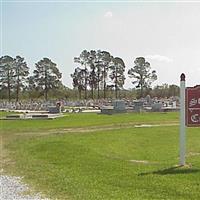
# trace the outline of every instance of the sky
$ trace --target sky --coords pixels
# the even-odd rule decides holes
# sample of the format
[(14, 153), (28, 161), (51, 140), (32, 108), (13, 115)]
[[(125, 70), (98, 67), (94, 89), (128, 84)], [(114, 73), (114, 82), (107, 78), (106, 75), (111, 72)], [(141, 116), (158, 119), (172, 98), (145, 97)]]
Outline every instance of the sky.
[(1, 0), (1, 55), (9, 55), (13, 57), (19, 55), (25, 58), (31, 71), (34, 71), (35, 63), (43, 58), (47, 57), (57, 64), (57, 66), (62, 73), (62, 80), (65, 85), (72, 88), (72, 80), (70, 75), (78, 65), (74, 63), (73, 58), (79, 56), (84, 49), (89, 50), (104, 50), (108, 51), (115, 57), (120, 57), (124, 60), (126, 67), (126, 77), (125, 88), (132, 88), (133, 86), (130, 79), (127, 74), (128, 69), (134, 66), (134, 60), (138, 57), (145, 57), (147, 61), (151, 63), (151, 68), (157, 72), (158, 79), (153, 85), (170, 84), (175, 84), (179, 85), (180, 75), (183, 71), (186, 75), (186, 86), (200, 85), (200, 1), (187, 2), (173, 1), (105, 1), (21, 1)]

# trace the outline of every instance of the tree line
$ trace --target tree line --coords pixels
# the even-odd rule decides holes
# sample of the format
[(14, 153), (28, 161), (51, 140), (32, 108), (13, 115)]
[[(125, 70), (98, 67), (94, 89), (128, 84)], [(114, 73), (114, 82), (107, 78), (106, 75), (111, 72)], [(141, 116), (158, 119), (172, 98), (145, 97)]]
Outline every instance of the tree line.
[[(97, 50), (99, 51), (92, 50), (88, 51), (84, 49), (79, 56), (74, 58), (74, 62), (80, 65), (79, 67), (76, 67), (74, 72), (71, 76), (73, 80), (73, 87), (78, 89), (80, 99), (83, 91), (84, 93), (84, 98), (87, 99), (87, 93), (90, 89), (92, 99), (94, 99), (94, 91), (97, 91), (97, 98), (100, 99), (100, 90), (102, 90), (104, 99), (107, 97), (106, 94), (109, 90), (115, 90), (115, 97), (117, 100), (119, 91), (122, 90), (125, 82), (125, 64), (122, 58), (113, 56), (109, 52), (105, 51)], [(134, 66), (128, 70), (128, 76), (133, 79), (133, 83), (140, 91), (139, 97), (144, 97), (144, 91), (150, 88), (153, 81), (157, 80), (156, 70), (151, 70), (150, 63), (146, 61), (144, 57), (137, 57), (134, 62)]]
[[(100, 96), (100, 90), (104, 91), (103, 92), (103, 97), (105, 100), (106, 96), (106, 92), (109, 88), (115, 90), (115, 97), (118, 98), (118, 90), (122, 89), (124, 84), (125, 78), (124, 72), (125, 70), (125, 65), (122, 59), (121, 58), (112, 56), (109, 52), (103, 51), (97, 51), (93, 50), (89, 51), (85, 50), (80, 54), (80, 56), (74, 58), (74, 62), (80, 65), (80, 67), (76, 67), (74, 72), (71, 76), (73, 80), (73, 86), (78, 89), (79, 94), (79, 98), (81, 98), (81, 94), (83, 90), (84, 92), (84, 98), (87, 99), (87, 92), (89, 87), (91, 91), (91, 96), (93, 100), (94, 98), (94, 92), (96, 89), (97, 93), (97, 97), (99, 100)], [(109, 81), (108, 79), (109, 76)]]
[(30, 74), (30, 70), (24, 58), (20, 56), (12, 57), (7, 55), (0, 57), (0, 98), (9, 100), (14, 99), (18, 102), (20, 97), (24, 99), (25, 98), (33, 99), (44, 98), (46, 101), (49, 98), (76, 99), (84, 99), (117, 98), (140, 98), (145, 96), (148, 94), (159, 97), (173, 96), (177, 96), (179, 91), (179, 87), (175, 85), (169, 85), (165, 84), (151, 88), (153, 81), (157, 80), (156, 70), (151, 70), (150, 63), (146, 61), (144, 57), (135, 58), (133, 67), (128, 69), (128, 75), (132, 80), (134, 88), (130, 90), (123, 89), (126, 77), (125, 72), (126, 67), (122, 58), (113, 56), (110, 52), (98, 50), (99, 51), (94, 50), (86, 51), (88, 50), (83, 50), (78, 57), (74, 57), (74, 63), (77, 65), (73, 73), (71, 74), (73, 89), (68, 88), (61, 83), (62, 74), (59, 70), (56, 63), (55, 63), (48, 58), (44, 58), (35, 63), (35, 68), (31, 76)]
[(63, 87), (63, 86), (60, 80), (62, 76), (55, 63), (54, 63), (48, 58), (44, 58), (35, 64), (35, 70), (33, 71), (33, 75), (29, 76), (30, 75), (29, 68), (24, 58), (19, 56), (13, 57), (7, 55), (0, 58), (0, 85), (1, 97), (10, 100), (14, 97), (19, 102), (19, 94), (23, 92), (29, 92), (31, 98), (33, 93), (35, 98), (36, 97), (44, 96), (45, 100), (49, 99), (48, 98), (48, 94), (51, 90), (55, 90)]

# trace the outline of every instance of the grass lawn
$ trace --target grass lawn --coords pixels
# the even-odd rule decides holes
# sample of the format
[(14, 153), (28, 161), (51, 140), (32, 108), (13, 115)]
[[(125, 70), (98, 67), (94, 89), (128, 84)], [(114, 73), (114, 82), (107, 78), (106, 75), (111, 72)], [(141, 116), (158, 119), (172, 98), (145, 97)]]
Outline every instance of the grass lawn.
[[(14, 121), (1, 121), (1, 136), (3, 143), (3, 150), (7, 153), (3, 156), (8, 160), (2, 163), (6, 172), (19, 175), (24, 176), (24, 180), (37, 190), (41, 191), (52, 199), (90, 200), (103, 199), (107, 200), (114, 199), (124, 200), (131, 199), (200, 199), (200, 128), (189, 128), (187, 131), (187, 162), (189, 166), (180, 168), (175, 165), (178, 164), (178, 137), (179, 131), (178, 126), (168, 126), (172, 123), (178, 123), (178, 113), (169, 113), (165, 114), (157, 113), (148, 113), (144, 114), (122, 114), (109, 116), (93, 114), (71, 114), (59, 119), (54, 120)], [(159, 127), (139, 128), (134, 128), (132, 124), (163, 124)], [(74, 128), (75, 132), (70, 132), (67, 128)], [(97, 127), (93, 132), (89, 129), (93, 127)], [(81, 133), (76, 128), (82, 127)], [(116, 129), (114, 128), (119, 125), (123, 127)], [(105, 130), (101, 130), (102, 126), (105, 126)]]
[(53, 120), (34, 120), (30, 122), (29, 120), (16, 120), (8, 121), (10, 120), (1, 121), (1, 129), (3, 133), (9, 133), (14, 131), (17, 132), (39, 132), (43, 130), (70, 128), (82, 127), (87, 128), (85, 127), (100, 126), (115, 126), (133, 124), (144, 124), (148, 123), (152, 124), (163, 123), (178, 123), (178, 113), (151, 113), (136, 114), (130, 113), (111, 115), (104, 115), (93, 113), (81, 113), (79, 114), (65, 114), (65, 116), (61, 118)]
[(0, 118), (3, 117), (5, 117), (7, 115), (16, 114), (20, 114), (18, 113), (12, 112), (0, 111)]

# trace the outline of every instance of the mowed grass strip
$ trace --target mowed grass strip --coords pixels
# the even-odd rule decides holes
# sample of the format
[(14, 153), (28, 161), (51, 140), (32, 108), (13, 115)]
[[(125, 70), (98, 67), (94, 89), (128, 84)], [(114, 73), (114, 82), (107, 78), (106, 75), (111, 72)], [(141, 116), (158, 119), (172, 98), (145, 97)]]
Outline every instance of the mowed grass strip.
[(112, 115), (105, 115), (93, 113), (67, 114), (63, 117), (52, 120), (0, 120), (1, 126), (1, 133), (13, 133), (13, 132), (17, 133), (26, 132), (26, 133), (31, 132), (40, 132), (43, 130), (61, 129), (68, 128), (76, 128), (97, 126), (101, 126), (101, 127), (110, 125), (113, 126), (117, 125), (136, 124), (144, 124), (149, 123), (147, 124), (174, 123), (178, 123), (178, 113), (174, 112), (175, 113), (140, 113), (142, 114), (134, 113), (128, 113)]
[[(178, 127), (154, 127), (150, 128), (124, 128), (119, 130), (101, 131), (86, 134), (80, 133), (73, 134), (73, 133), (35, 137), (18, 137), (6, 146), (12, 152), (11, 157), (16, 163), (8, 169), (20, 175), (24, 176), (25, 180), (39, 190), (43, 192), (52, 199), (92, 200), (104, 200), (145, 199), (200, 199), (200, 157), (198, 153), (200, 152), (200, 132), (199, 128), (190, 128), (187, 132), (187, 151), (188, 153), (187, 162), (193, 165), (189, 167), (181, 168), (175, 166), (178, 162)], [(168, 115), (163, 115), (155, 114), (155, 119)], [(150, 114), (147, 121), (152, 122), (152, 115)], [(118, 116), (113, 116), (113, 121), (116, 122)], [(79, 120), (82, 116), (76, 115)], [(88, 121), (92, 120), (89, 116)], [(107, 116), (107, 119), (112, 116)]]

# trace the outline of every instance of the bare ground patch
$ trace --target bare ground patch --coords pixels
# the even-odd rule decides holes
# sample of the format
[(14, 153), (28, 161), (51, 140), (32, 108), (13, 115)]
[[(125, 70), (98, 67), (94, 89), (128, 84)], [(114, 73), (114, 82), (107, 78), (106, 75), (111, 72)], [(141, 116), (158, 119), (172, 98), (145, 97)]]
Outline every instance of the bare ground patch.
[(132, 163), (143, 164), (159, 164), (157, 162), (144, 160), (130, 160), (128, 161)]
[(200, 156), (200, 152), (190, 152), (185, 156), (187, 157)]
[(171, 126), (176, 126), (179, 124), (174, 122), (170, 123), (169, 122), (167, 123), (158, 124), (154, 123), (153, 124), (137, 123), (133, 122), (131, 123), (126, 123), (109, 125), (101, 126), (103, 125), (98, 126), (82, 127), (61, 128), (55, 129), (48, 129), (42, 130), (39, 132), (30, 132), (16, 133), (15, 135), (40, 136), (42, 136), (54, 134), (59, 134), (76, 133), (85, 133), (101, 131), (117, 130), (123, 128), (150, 128), (154, 127)]

